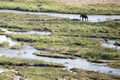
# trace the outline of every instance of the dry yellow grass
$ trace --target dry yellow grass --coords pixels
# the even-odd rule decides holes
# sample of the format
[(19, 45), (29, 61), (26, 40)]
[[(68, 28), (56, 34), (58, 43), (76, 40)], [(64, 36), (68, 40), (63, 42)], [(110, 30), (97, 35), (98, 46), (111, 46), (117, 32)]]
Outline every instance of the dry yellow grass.
[(56, 1), (72, 4), (78, 4), (82, 5), (87, 4), (120, 4), (120, 0), (53, 0)]

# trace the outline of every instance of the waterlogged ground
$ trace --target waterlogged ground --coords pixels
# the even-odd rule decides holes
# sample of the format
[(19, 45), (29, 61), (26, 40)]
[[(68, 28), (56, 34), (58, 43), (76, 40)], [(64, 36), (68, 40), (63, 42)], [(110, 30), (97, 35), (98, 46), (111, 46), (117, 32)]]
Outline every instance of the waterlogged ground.
[[(54, 77), (50, 77), (54, 74), (48, 74), (51, 80), (57, 79), (60, 78), (64, 79), (66, 77), (62, 77), (66, 74), (66, 75), (70, 74), (66, 78), (66, 80), (71, 78), (71, 80), (77, 79), (79, 80), (78, 77), (79, 75), (82, 79), (84, 77), (81, 77), (87, 75), (90, 73), (95, 75), (93, 79), (94, 80), (96, 76), (98, 80), (98, 75), (102, 77), (100, 73), (110, 74), (110, 76), (104, 77), (104, 80), (109, 79), (113, 80), (111, 79), (119, 80), (120, 69), (119, 68), (120, 46), (116, 45), (115, 44), (118, 39), (119, 41), (119, 29), (120, 31), (119, 24), (119, 20), (115, 20), (107, 21), (109, 17), (105, 17), (102, 21), (106, 20), (106, 22), (93, 23), (86, 22), (82, 22), (68, 19), (64, 19), (53, 17), (42, 15), (43, 13), (24, 12), (18, 11), (14, 11), (8, 10), (8, 12), (13, 12), (11, 13), (0, 13), (1, 20), (0, 23), (1, 30), (0, 31), (2, 33), (4, 33), (4, 35), (0, 35), (0, 41), (1, 45), (7, 45), (2, 43), (4, 42), (8, 42), (9, 46), (7, 47), (1, 47), (0, 50), (0, 55), (3, 59), (3, 61), (1, 61), (2, 65), (13, 66), (12, 64), (16, 65), (17, 66), (23, 65), (28, 67), (27, 69), (26, 67), (26, 69), (22, 67), (18, 69), (18, 72), (27, 76), (28, 80), (31, 76), (36, 76), (35, 80), (41, 79), (49, 80), (50, 79), (46, 76), (46, 71), (43, 70), (47, 67), (39, 68), (35, 69), (27, 66), (31, 65), (35, 67), (34, 63), (25, 64), (29, 62), (23, 62), (26, 60), (22, 60), (22, 64), (19, 59), (18, 62), (8, 62), (11, 61), (3, 58), (5, 57), (16, 58), (16, 60), (19, 58), (30, 59), (43, 60), (49, 62), (59, 63), (67, 67), (64, 70), (62, 69), (53, 69), (53, 71), (56, 71), (56, 75)], [(116, 63), (115, 66), (117, 63), (117, 68), (114, 68), (108, 67), (108, 63), (112, 61)], [(102, 19), (102, 17), (96, 17), (98, 18), (94, 17), (95, 18), (92, 18), (97, 20), (92, 20), (90, 21), (96, 22), (99, 20), (97, 19)], [(50, 32), (40, 32), (45, 28), (46, 28), (50, 30)], [(97, 61), (104, 62), (106, 63), (97, 63), (89, 62), (88, 60), (93, 61)], [(11, 48), (11, 47), (17, 45), (21, 45), (22, 47), (18, 49), (19, 48)], [(73, 72), (72, 74), (72, 68), (79, 68), (75, 70), (76, 76)], [(110, 19), (119, 19), (119, 16), (115, 16)], [(36, 73), (32, 74), (31, 73), (32, 70), (36, 70)], [(11, 16), (8, 16), (14, 13), (23, 13), (21, 14), (15, 14)], [(69, 14), (61, 14), (64, 16), (66, 15), (70, 18)], [(80, 69), (89, 70), (88, 72), (86, 71), (81, 71)], [(42, 69), (45, 74), (39, 73)], [(116, 75), (118, 76), (113, 78), (112, 75)], [(90, 71), (100, 72), (99, 73), (95, 73)], [(70, 59), (70, 57), (76, 58), (74, 59)], [(5, 70), (1, 70), (2, 74)], [(82, 72), (86, 74), (78, 74)], [(62, 76), (58, 76), (59, 74), (63, 74)], [(51, 68), (47, 71), (48, 72), (53, 68)], [(42, 78), (39, 75), (44, 75), (44, 77), (42, 76)], [(48, 12), (44, 14), (49, 15)], [(50, 13), (51, 16), (56, 14), (57, 15), (56, 13), (51, 15), (51, 13)], [(36, 78), (39, 76), (41, 78)], [(40, 15), (35, 15), (35, 14), (39, 14)], [(59, 17), (63, 17), (61, 16), (56, 16)], [(58, 73), (59, 70), (60, 70), (60, 73)], [(62, 58), (60, 58), (61, 56), (62, 54)], [(91, 79), (90, 75), (89, 79)], [(54, 53), (54, 56), (50, 56), (53, 55)], [(76, 17), (71, 18), (72, 19)], [(44, 64), (43, 62), (42, 65)], [(36, 66), (39, 67), (41, 66)], [(62, 73), (65, 72), (64, 74)], [(75, 75), (74, 77), (72, 76)]]
[[(93, 63), (86, 61), (88, 60), (78, 58), (76, 59), (62, 59), (54, 58), (40, 57), (34, 55), (33, 53), (37, 52), (37, 50), (30, 46), (25, 46), (25, 48), (21, 50), (14, 50), (2, 48), (0, 48), (1, 55), (0, 56), (15, 57), (19, 58), (34, 59), (43, 60), (49, 62), (53, 62), (62, 64), (67, 67), (68, 71), (69, 70), (73, 68), (78, 68), (87, 70), (99, 72), (109, 74), (119, 75), (120, 74), (120, 70), (118, 69), (107, 67), (107, 64), (101, 63)], [(11, 53), (13, 54), (10, 54)]]
[(105, 39), (101, 38), (93, 38), (91, 39), (99, 40), (100, 41), (102, 46), (113, 49), (120, 51), (120, 46), (116, 45), (115, 44), (117, 40), (115, 39), (110, 39), (109, 41), (105, 41)]
[(7, 34), (32, 34), (45, 35), (43, 36), (47, 35), (51, 35), (52, 33), (48, 31), (34, 31), (22, 32), (13, 32), (6, 30), (8, 29), (2, 28), (0, 29), (5, 32)]
[[(84, 59), (76, 58), (78, 59), (66, 59), (50, 58), (37, 56), (32, 53), (34, 53), (41, 52), (29, 45), (26, 45), (22, 48), (24, 49), (18, 50), (14, 50), (7, 48), (0, 48), (0, 52), (2, 54), (0, 54), (1, 56), (14, 57), (20, 58), (33, 59), (43, 60), (49, 62), (61, 63), (62, 64), (66, 66), (68, 70), (72, 69), (73, 68), (78, 68), (88, 70), (95, 71), (103, 73), (118, 75), (120, 74), (120, 70), (118, 69), (107, 67), (107, 64), (103, 63), (91, 63)], [(14, 45), (15, 45), (15, 43), (12, 39), (5, 36), (6, 35), (1, 35), (0, 38), (1, 36), (1, 41), (0, 41), (1, 43), (3, 39), (3, 41), (7, 41), (10, 43), (8, 44), (12, 44), (9, 46)], [(114, 43), (109, 43), (112, 41), (108, 42), (108, 43), (103, 40), (105, 39), (99, 39), (97, 40), (101, 40), (101, 44), (105, 47), (111, 48), (115, 48), (112, 46), (115, 46)], [(3, 29), (2, 30), (6, 32), (4, 33), (11, 34), (12, 34), (12, 33), (11, 31), (10, 33), (7, 29)], [(13, 32), (13, 33), (13, 34), (15, 33)], [(25, 34), (24, 32), (23, 34)], [(47, 35), (46, 33), (45, 35)], [(21, 33), (22, 35), (22, 32)]]

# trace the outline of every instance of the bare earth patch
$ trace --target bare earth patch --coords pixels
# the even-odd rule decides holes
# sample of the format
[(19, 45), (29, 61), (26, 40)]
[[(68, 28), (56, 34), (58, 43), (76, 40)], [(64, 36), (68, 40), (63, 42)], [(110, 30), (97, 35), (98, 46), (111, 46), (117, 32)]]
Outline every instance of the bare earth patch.
[(91, 4), (120, 4), (120, 0), (54, 0), (57, 1), (71, 4), (78, 4), (83, 5), (86, 4), (84, 5)]

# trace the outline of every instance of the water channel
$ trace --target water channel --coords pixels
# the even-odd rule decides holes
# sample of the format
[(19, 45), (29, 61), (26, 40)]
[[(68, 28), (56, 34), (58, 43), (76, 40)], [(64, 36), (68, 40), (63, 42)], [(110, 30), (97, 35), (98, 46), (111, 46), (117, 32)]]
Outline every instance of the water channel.
[[(69, 14), (55, 13), (41, 12), (32, 12), (24, 11), (10, 10), (0, 10), (0, 13), (4, 12), (7, 13), (15, 13), (24, 14), (28, 14), (41, 15), (45, 15), (57, 17), (63, 18), (76, 19), (81, 20), (79, 18), (79, 14)], [(89, 17), (88, 22), (101, 22), (113, 19), (120, 19), (120, 15), (88, 15), (88, 19)]]

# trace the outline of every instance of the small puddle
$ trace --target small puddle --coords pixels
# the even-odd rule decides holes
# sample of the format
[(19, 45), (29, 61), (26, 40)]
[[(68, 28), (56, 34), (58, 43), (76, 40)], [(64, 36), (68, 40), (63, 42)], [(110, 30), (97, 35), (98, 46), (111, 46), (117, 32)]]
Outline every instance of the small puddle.
[(16, 73), (18, 72), (13, 69), (9, 69), (11, 70), (0, 68), (0, 73), (6, 72), (9, 71)]
[(8, 42), (9, 43), (9, 47), (10, 46), (18, 45), (19, 44), (15, 41), (14, 41), (10, 38), (5, 35), (0, 35), (0, 43), (4, 42)]
[(118, 51), (120, 51), (120, 46), (115, 45), (116, 41), (115, 39), (111, 39), (106, 42), (105, 39), (101, 38), (92, 38), (90, 39), (99, 40), (100, 41), (102, 46), (108, 48), (112, 48)]
[(115, 39), (112, 39), (107, 42), (101, 41), (102, 46), (109, 48), (112, 48), (117, 50), (120, 51), (120, 46), (115, 45), (116, 41)]
[(4, 69), (0, 69), (0, 73), (3, 73), (5, 70)]
[[(11, 13), (15, 13), (24, 14), (28, 14), (41, 15), (45, 15), (57, 17), (66, 18), (72, 19), (76, 19), (80, 20), (79, 15), (80, 14), (69, 14), (55, 13), (41, 12), (32, 12), (24, 11), (10, 10), (0, 10), (1, 14), (2, 12)], [(113, 19), (120, 19), (120, 15), (88, 15), (88, 22), (101, 22)]]

